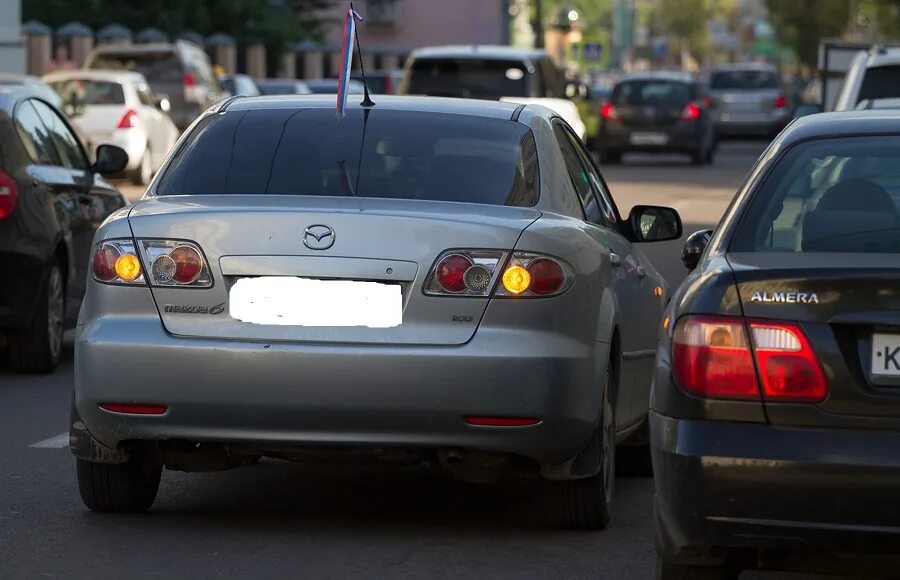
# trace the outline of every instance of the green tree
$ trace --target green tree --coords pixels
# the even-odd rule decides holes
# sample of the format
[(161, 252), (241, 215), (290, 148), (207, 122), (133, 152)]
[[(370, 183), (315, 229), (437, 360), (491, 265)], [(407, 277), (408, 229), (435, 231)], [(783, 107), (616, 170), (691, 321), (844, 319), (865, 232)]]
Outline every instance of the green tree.
[(708, 23), (713, 14), (714, 3), (708, 0), (659, 0), (656, 18), (662, 31), (677, 38), (688, 46), (691, 53), (695, 58), (701, 59), (705, 56), (708, 45)]
[(819, 45), (822, 39), (840, 36), (847, 26), (849, 15), (849, 0), (766, 0), (770, 18), (780, 42), (794, 50), (801, 63), (811, 68), (817, 67)]

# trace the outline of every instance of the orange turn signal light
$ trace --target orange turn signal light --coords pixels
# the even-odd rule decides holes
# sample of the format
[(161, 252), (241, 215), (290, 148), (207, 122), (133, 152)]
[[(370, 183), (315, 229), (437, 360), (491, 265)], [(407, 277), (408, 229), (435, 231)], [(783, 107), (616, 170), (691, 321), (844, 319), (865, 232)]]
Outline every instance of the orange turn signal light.
[(115, 264), (115, 271), (117, 276), (121, 279), (127, 281), (132, 281), (138, 278), (141, 273), (141, 269), (139, 260), (134, 254), (123, 254), (116, 259)]
[(520, 294), (528, 289), (531, 283), (531, 275), (526, 268), (519, 265), (510, 265), (504, 272), (502, 278), (502, 282), (505, 289), (512, 294)]

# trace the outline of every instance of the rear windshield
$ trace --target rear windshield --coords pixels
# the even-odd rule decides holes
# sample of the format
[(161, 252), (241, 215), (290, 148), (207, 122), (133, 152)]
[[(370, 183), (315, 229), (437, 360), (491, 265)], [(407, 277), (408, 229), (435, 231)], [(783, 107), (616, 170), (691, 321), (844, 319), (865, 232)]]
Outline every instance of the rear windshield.
[(534, 206), (538, 199), (537, 163), (533, 135), (524, 125), (512, 121), (472, 116), (372, 109), (365, 124), (362, 109), (352, 109), (339, 121), (331, 108), (231, 111), (203, 119), (179, 150), (158, 186), (157, 195), (200, 194), (271, 194), (321, 196), (349, 196), (465, 202), (498, 205)]
[(529, 97), (527, 70), (521, 61), (512, 61), (466, 58), (468, 59), (418, 59), (413, 62), (406, 94), (452, 97), (476, 98), (496, 100), (502, 97)]
[(680, 82), (657, 80), (624, 81), (613, 90), (612, 102), (618, 106), (641, 105), (666, 105), (683, 106), (692, 100), (692, 93), (690, 85)]
[(779, 80), (777, 74), (767, 71), (739, 70), (737, 71), (722, 71), (714, 73), (711, 77), (710, 86), (711, 90), (751, 90), (770, 89), (775, 90), (779, 89)]
[(125, 98), (122, 86), (118, 83), (80, 79), (68, 79), (70, 80), (50, 82), (50, 85), (62, 99), (66, 103), (84, 105), (120, 105), (125, 104)]
[(142, 73), (149, 83), (160, 82), (182, 82), (183, 74), (182, 66), (176, 54), (171, 51), (156, 52), (114, 53), (99, 53), (90, 61), (89, 68), (94, 69), (107, 69), (132, 71)]
[(900, 66), (885, 66), (870, 68), (866, 70), (857, 100), (857, 104), (865, 100), (874, 99), (895, 98), (900, 96)]
[(900, 253), (900, 137), (860, 137), (856, 138), (824, 139), (800, 144), (791, 149), (774, 168), (757, 191), (732, 243), (732, 251), (767, 252), (823, 252)]

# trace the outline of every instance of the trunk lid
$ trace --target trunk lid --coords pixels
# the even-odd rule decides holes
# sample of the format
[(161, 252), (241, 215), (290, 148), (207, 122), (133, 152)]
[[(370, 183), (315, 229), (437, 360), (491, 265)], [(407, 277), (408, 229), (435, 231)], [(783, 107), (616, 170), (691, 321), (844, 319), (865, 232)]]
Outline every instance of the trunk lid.
[[(812, 425), (857, 428), (900, 429), (900, 352), (892, 350), (900, 347), (900, 267), (895, 256), (883, 254), (781, 253), (729, 253), (728, 259), (734, 271), (744, 315), (748, 317), (799, 322), (821, 362), (828, 385), (829, 397), (819, 405), (765, 404), (770, 423), (782, 425)], [(892, 374), (883, 367), (895, 357), (898, 363), (897, 374)], [(873, 355), (873, 345), (883, 352)]]
[[(476, 248), (512, 250), (522, 231), (541, 215), (539, 211), (529, 208), (432, 201), (342, 197), (234, 195), (198, 195), (151, 198), (136, 204), (129, 217), (134, 237), (189, 240), (199, 244), (212, 271), (214, 287), (207, 289), (156, 287), (151, 289), (164, 325), (170, 333), (181, 336), (258, 341), (309, 342), (331, 344), (362, 343), (440, 345), (467, 343), (476, 329), (489, 299), (426, 296), (421, 289), (438, 255), (451, 248)], [(318, 279), (368, 281), (400, 285), (402, 296), (402, 324), (391, 328), (287, 326), (245, 323), (230, 316), (229, 291), (239, 279), (259, 276), (292, 276)], [(334, 244), (325, 250), (309, 250), (301, 240), (307, 227), (325, 225), (334, 230)]]

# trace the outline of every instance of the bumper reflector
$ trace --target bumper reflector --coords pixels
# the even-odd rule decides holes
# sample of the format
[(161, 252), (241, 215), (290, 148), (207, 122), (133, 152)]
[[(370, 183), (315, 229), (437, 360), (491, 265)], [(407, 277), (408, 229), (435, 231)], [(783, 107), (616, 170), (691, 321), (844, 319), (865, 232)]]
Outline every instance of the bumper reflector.
[(469, 416), (465, 418), (466, 422), (471, 425), (478, 426), (518, 427), (535, 425), (541, 422), (540, 418), (503, 417)]
[(154, 405), (128, 404), (108, 403), (101, 403), (99, 406), (103, 409), (110, 412), (125, 414), (140, 415), (163, 415), (168, 411), (168, 406)]

